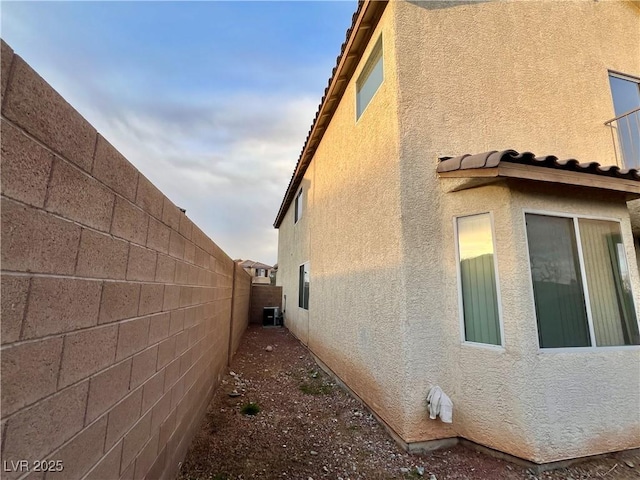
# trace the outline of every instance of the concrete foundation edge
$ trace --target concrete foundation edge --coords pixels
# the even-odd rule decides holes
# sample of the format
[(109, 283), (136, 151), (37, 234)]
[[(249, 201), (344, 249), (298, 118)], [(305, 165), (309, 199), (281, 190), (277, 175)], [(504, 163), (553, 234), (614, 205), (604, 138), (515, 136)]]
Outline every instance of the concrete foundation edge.
[[(485, 454), (529, 469), (532, 473), (537, 474), (548, 471), (567, 467), (571, 465), (595, 459), (601, 458), (617, 452), (609, 452), (601, 454), (539, 464), (477, 443), (471, 440), (461, 437), (455, 437), (432, 440), (421, 442), (406, 442), (379, 416), (348, 386), (319, 358), (305, 345), (303, 344), (319, 367), (332, 378), (334, 382), (360, 402), (363, 407), (372, 415), (402, 449), (410, 453), (425, 453), (444, 448), (449, 448), (458, 444)], [(640, 448), (623, 451), (640, 452)], [(289, 329), (288, 331), (297, 338)]]

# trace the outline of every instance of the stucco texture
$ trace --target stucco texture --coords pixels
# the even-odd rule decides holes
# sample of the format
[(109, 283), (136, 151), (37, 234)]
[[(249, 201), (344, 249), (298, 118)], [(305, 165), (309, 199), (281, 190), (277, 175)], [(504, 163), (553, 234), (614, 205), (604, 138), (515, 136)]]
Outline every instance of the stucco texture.
[[(524, 209), (591, 215), (620, 220), (629, 264), (636, 265), (629, 215), (623, 196), (600, 190), (521, 181), (502, 182), (452, 193), (460, 181), (436, 177), (438, 157), (510, 148), (609, 164), (616, 162), (610, 132), (603, 122), (614, 117), (607, 70), (640, 76), (640, 10), (630, 2), (390, 2), (304, 177), (304, 217), (294, 226), (292, 206), (280, 226), (278, 281), (286, 298), (286, 325), (407, 443), (458, 436), (539, 463), (640, 446), (640, 350), (636, 347), (546, 353), (539, 349), (524, 224)], [(487, 348), (462, 342), (453, 218), (483, 212), (492, 212), (504, 336), (503, 347)], [(381, 31), (384, 45), (384, 81), (360, 120), (355, 119), (355, 81)], [(450, 426), (427, 418), (426, 395), (437, 384), (454, 400), (454, 422)], [(297, 308), (299, 264), (310, 261), (311, 290), (309, 311)], [(640, 281), (634, 268), (631, 278), (637, 310)]]

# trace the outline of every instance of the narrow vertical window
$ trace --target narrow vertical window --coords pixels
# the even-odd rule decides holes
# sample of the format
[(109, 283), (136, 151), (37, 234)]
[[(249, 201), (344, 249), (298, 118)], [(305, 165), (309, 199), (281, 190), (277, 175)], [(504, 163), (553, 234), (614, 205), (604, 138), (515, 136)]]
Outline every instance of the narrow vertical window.
[(302, 217), (303, 192), (303, 189), (301, 188), (295, 198), (294, 219), (294, 223), (297, 223)]
[(615, 123), (621, 150), (624, 166), (626, 168), (640, 168), (640, 81), (637, 79), (610, 73), (609, 78), (613, 101), (615, 114), (617, 119)]
[(465, 341), (495, 345), (501, 345), (501, 338), (494, 258), (494, 249), (490, 214), (483, 214), (458, 218), (457, 223), (459, 263), (465, 336)]
[(309, 270), (309, 265), (310, 264), (306, 263), (299, 266), (299, 307), (308, 310), (309, 308), (309, 289), (310, 285)]
[(380, 36), (372, 50), (368, 59), (356, 83), (356, 102), (357, 118), (358, 120), (382, 83), (384, 78), (383, 65), (382, 35)]

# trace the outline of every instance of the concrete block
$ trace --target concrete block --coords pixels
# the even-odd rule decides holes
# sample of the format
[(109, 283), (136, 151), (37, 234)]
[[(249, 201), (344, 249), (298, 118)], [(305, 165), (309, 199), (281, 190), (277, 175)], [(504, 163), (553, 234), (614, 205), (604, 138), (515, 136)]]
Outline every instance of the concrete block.
[(148, 414), (144, 415), (124, 437), (122, 461), (121, 464), (121, 472), (123, 472), (135, 458), (150, 437), (151, 415), (151, 411)]
[(174, 281), (176, 270), (176, 260), (172, 258), (158, 253), (155, 281), (165, 283), (173, 283)]
[(179, 307), (180, 293), (180, 286), (176, 285), (166, 285), (164, 293), (163, 311), (168, 311), (173, 310)]
[(94, 177), (99, 180), (130, 201), (135, 202), (136, 193), (139, 173), (135, 167), (102, 136), (98, 134), (94, 163), (92, 172)]
[(140, 245), (146, 245), (147, 233), (150, 216), (132, 203), (118, 196), (116, 198), (112, 224), (111, 227), (111, 233), (116, 236)]
[(166, 447), (162, 448), (163, 447), (160, 443), (158, 447), (160, 451), (157, 456), (153, 464), (147, 473), (146, 478), (151, 479), (155, 479), (160, 478), (165, 471), (166, 464), (168, 455)]
[(161, 222), (151, 217), (149, 220), (148, 234), (146, 244), (150, 248), (162, 253), (168, 253), (169, 250), (170, 228)]
[(45, 458), (56, 449), (82, 429), (87, 398), (88, 388), (88, 382), (83, 382), (49, 397), (17, 413), (7, 421), (3, 452), (3, 460), (9, 462), (23, 459), (32, 461)]
[(172, 388), (172, 409), (176, 409), (179, 403), (182, 399), (184, 394), (185, 387), (184, 382), (184, 377), (180, 377), (182, 378), (178, 379)]
[(187, 350), (180, 356), (180, 376), (182, 376), (190, 369), (193, 364), (193, 349)]
[(60, 366), (63, 342), (62, 338), (52, 338), (44, 340), (18, 345), (4, 349), (2, 353), (1, 376), (0, 374), (1, 388), (2, 416), (5, 417), (26, 406), (56, 391), (57, 376)]
[(135, 355), (133, 358), (131, 377), (131, 388), (135, 388), (143, 383), (156, 372), (157, 361), (158, 357), (158, 346), (156, 345), (141, 352)]
[(148, 213), (156, 218), (161, 219), (164, 199), (163, 193), (145, 177), (139, 173), (136, 200), (136, 204)]
[(140, 284), (125, 282), (104, 282), (99, 318), (99, 324), (108, 323), (137, 316), (141, 288)]
[(186, 240), (185, 243), (184, 256), (184, 260), (187, 262), (191, 263), (195, 263), (195, 248), (196, 248), (194, 244), (188, 240)]
[(179, 306), (182, 307), (186, 307), (191, 305), (192, 303), (193, 292), (193, 288), (188, 286), (181, 286), (180, 289)]
[(209, 268), (209, 255), (203, 250), (199, 247), (196, 247), (195, 252), (195, 264), (202, 268)]
[(7, 85), (12, 61), (14, 56), (14, 51), (4, 40), (0, 39), (0, 85), (0, 104), (2, 103)]
[(36, 142), (25, 135), (6, 121), (1, 121), (0, 151), (1, 166), (0, 170), (2, 195), (15, 199), (34, 206), (40, 207), (44, 206), (49, 178), (54, 156)]
[(129, 243), (114, 238), (109, 235), (103, 234), (86, 229), (83, 229), (76, 271), (77, 276), (112, 279), (124, 279), (126, 274)]
[(14, 56), (11, 80), (6, 89), (2, 112), (7, 118), (28, 132), (53, 150), (80, 167), (86, 171), (90, 171), (97, 133), (95, 129), (68, 103), (29, 66), (18, 56)]
[(129, 393), (132, 360), (128, 359), (103, 371), (91, 378), (88, 399), (87, 410), (85, 420), (85, 424), (91, 423)]
[(49, 459), (62, 462), (64, 466), (64, 470), (60, 472), (51, 471), (47, 473), (47, 480), (57, 479), (61, 480), (72, 479), (80, 479), (94, 464), (100, 460), (103, 454), (104, 444), (107, 425), (107, 417), (105, 416), (93, 424), (88, 427), (60, 449), (49, 457)]
[(185, 314), (184, 310), (180, 309), (181, 310), (174, 310), (170, 312), (170, 317), (171, 317), (169, 333), (170, 336), (183, 330), (184, 326), (184, 320)]
[(41, 337), (47, 335), (72, 331), (97, 325), (102, 287), (102, 281), (80, 280), (70, 278), (50, 277), (33, 277), (31, 285), (31, 292), (29, 298), (29, 305), (25, 320), (23, 335), (24, 339)]
[(159, 432), (156, 432), (142, 449), (135, 461), (135, 469), (134, 480), (141, 480), (145, 478), (156, 458), (158, 452)]
[(119, 328), (118, 341), (116, 355), (116, 362), (142, 350), (147, 347), (148, 343), (150, 319), (149, 317), (145, 317), (119, 323)]
[(148, 281), (153, 281), (155, 277), (157, 254), (155, 251), (132, 244), (130, 247), (127, 272), (127, 280)]
[(189, 268), (188, 281), (186, 282), (190, 285), (195, 285), (198, 283), (200, 270), (197, 266), (193, 265), (190, 265)]
[(156, 369), (159, 370), (166, 366), (170, 361), (174, 359), (176, 355), (175, 351), (176, 345), (176, 336), (172, 336), (161, 342), (158, 347), (158, 356)]
[(165, 377), (165, 384), (164, 391), (167, 392), (173, 387), (175, 383), (180, 377), (180, 366), (181, 360), (180, 358), (176, 358), (167, 365), (165, 369), (166, 370)]
[(140, 417), (140, 413), (142, 398), (142, 388), (138, 388), (131, 393), (117, 404), (108, 414), (108, 422), (105, 443), (105, 449), (109, 449), (137, 422)]
[(47, 210), (77, 222), (105, 232), (109, 232), (115, 198), (114, 194), (89, 175), (66, 161), (57, 158), (54, 162), (53, 169), (48, 191), (48, 198), (46, 204)]
[(190, 266), (188, 263), (181, 261), (176, 261), (175, 283), (180, 284), (188, 284)]
[(30, 282), (30, 277), (12, 275), (4, 272), (0, 277), (1, 290), (0, 294), (1, 306), (1, 319), (0, 326), (1, 330), (0, 337), (2, 344), (11, 343), (19, 340), (27, 300), (27, 296)]
[(187, 350), (189, 343), (189, 332), (184, 330), (175, 336), (176, 340), (176, 348), (175, 355), (178, 356), (185, 352)]
[(169, 414), (171, 409), (171, 393), (167, 391), (161, 398), (153, 407), (152, 413), (151, 432), (154, 432), (159, 429), (162, 424)]
[(195, 324), (196, 322), (197, 307), (193, 306), (185, 309), (185, 314), (184, 327), (185, 329), (189, 328)]
[(162, 309), (164, 297), (164, 284), (142, 284), (141, 289), (140, 300), (138, 314), (141, 315), (146, 315), (152, 313), (160, 312)]
[(143, 388), (142, 413), (145, 413), (159, 400), (163, 393), (165, 378), (165, 371), (164, 369), (158, 372), (144, 383)]
[(1, 260), (3, 270), (30, 272), (63, 274), (72, 275), (74, 270), (81, 227), (72, 223), (52, 216), (40, 210), (24, 206), (2, 197), (2, 214), (1, 219), (2, 227)]
[(160, 430), (159, 444), (162, 446), (167, 444), (169, 441), (169, 439), (174, 432), (176, 428), (176, 423), (177, 413), (175, 409), (174, 409), (167, 418), (162, 424)]
[(184, 237), (174, 230), (171, 230), (170, 234), (169, 251), (169, 255), (176, 258), (180, 259), (184, 259), (185, 241)]
[(170, 312), (166, 312), (155, 315), (150, 316), (149, 344), (152, 345), (168, 337), (169, 333), (170, 321)]
[(168, 198), (164, 197), (163, 206), (162, 221), (172, 229), (178, 231), (179, 229), (180, 216), (182, 213)]
[(103, 326), (65, 335), (64, 349), (58, 384), (58, 388), (62, 388), (101, 370), (111, 364), (114, 360), (117, 342), (117, 325)]
[(120, 442), (110, 450), (107, 453), (89, 473), (84, 480), (103, 480), (113, 478), (118, 478), (122, 452), (122, 442)]
[[(120, 480), (134, 480), (135, 466), (135, 462), (131, 462), (129, 466), (121, 475), (119, 479)], [(124, 452), (124, 447), (123, 449), (123, 454)]]
[(192, 234), (193, 224), (189, 218), (185, 214), (181, 212), (179, 223), (179, 233), (184, 236), (188, 240), (192, 240)]

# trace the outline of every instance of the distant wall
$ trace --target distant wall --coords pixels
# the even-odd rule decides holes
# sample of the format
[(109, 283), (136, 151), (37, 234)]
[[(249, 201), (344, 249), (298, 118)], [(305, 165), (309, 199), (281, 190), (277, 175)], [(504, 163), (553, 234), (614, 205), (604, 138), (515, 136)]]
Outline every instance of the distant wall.
[(234, 266), (236, 272), (234, 279), (233, 319), (231, 329), (230, 340), (229, 362), (238, 348), (242, 336), (248, 325), (249, 321), (250, 302), (251, 292), (251, 284), (252, 276), (236, 264)]
[(282, 287), (276, 286), (257, 284), (254, 283), (251, 287), (251, 298), (250, 319), (250, 323), (262, 325), (263, 319), (263, 311), (264, 307), (282, 307)]
[[(242, 272), (233, 279), (234, 262), (18, 56), (2, 41), (1, 56), (2, 250), (1, 410), (2, 458), (12, 471), (12, 462), (44, 460), (62, 460), (65, 469), (60, 473), (48, 472), (45, 479), (174, 478), (223, 370), (248, 321), (250, 277)], [(2, 472), (5, 479), (25, 478), (27, 472)]]

